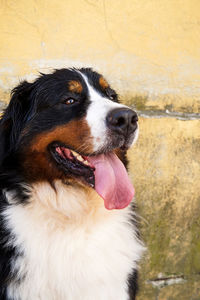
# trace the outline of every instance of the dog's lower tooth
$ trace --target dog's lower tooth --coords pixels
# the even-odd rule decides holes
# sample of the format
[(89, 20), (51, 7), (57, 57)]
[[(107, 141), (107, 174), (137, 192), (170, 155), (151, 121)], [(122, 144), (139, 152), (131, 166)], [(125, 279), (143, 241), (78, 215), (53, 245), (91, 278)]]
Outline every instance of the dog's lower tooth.
[(89, 165), (88, 161), (84, 160), (84, 164), (87, 165)]
[(76, 158), (81, 161), (83, 161), (83, 159), (79, 154)]

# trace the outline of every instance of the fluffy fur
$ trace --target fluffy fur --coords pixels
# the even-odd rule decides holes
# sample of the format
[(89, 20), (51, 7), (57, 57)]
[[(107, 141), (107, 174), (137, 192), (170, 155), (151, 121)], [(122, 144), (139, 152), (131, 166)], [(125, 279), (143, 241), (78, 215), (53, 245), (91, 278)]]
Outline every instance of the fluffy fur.
[(48, 75), (43, 74), (33, 83), (24, 82), (14, 89), (11, 100), (0, 122), (0, 300), (95, 300), (134, 300), (137, 289), (137, 263), (141, 256), (143, 247), (139, 239), (136, 224), (134, 209), (132, 205), (120, 210), (106, 210), (103, 201), (93, 188), (88, 173), (80, 173), (79, 166), (71, 171), (68, 164), (61, 164), (57, 152), (53, 153), (53, 149), (60, 149), (64, 146), (75, 151), (84, 157), (114, 151), (126, 166), (126, 155), (124, 150), (131, 146), (138, 134), (137, 125), (125, 139), (110, 130), (105, 120), (109, 112), (115, 109), (129, 109), (118, 103), (117, 95), (102, 76), (90, 69), (62, 69)]

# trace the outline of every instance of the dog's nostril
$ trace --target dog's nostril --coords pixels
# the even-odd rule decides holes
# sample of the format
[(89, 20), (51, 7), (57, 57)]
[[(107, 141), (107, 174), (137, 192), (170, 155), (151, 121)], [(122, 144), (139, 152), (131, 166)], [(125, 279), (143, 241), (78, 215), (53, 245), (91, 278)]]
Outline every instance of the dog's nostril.
[(107, 119), (108, 123), (115, 127), (123, 127), (121, 126), (126, 125), (126, 119), (123, 117), (117, 117), (109, 116)]
[(121, 127), (126, 124), (125, 118), (121, 117), (117, 120), (117, 125), (116, 123), (117, 126)]
[(131, 120), (131, 124), (134, 125), (138, 120), (137, 114), (136, 114), (132, 116)]

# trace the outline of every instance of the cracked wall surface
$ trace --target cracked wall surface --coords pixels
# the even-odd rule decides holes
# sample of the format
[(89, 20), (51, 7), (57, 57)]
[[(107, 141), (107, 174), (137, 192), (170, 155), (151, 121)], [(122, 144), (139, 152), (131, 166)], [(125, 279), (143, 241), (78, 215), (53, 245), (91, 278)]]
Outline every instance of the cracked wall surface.
[(121, 100), (135, 108), (140, 116), (140, 137), (135, 147), (129, 151), (130, 173), (136, 189), (136, 200), (141, 218), (141, 231), (147, 250), (141, 263), (140, 278), (140, 292), (137, 299), (159, 300), (200, 299), (200, 187), (199, 183), (200, 173), (200, 24), (200, 0), (85, 0), (61, 1), (51, 0), (0, 0), (0, 112), (8, 103), (10, 90), (20, 81), (24, 79), (31, 81), (41, 72), (51, 72), (52, 68), (90, 66), (102, 73), (119, 93)]
[(190, 112), (200, 112), (199, 100), (200, 86), (200, 53), (199, 49), (200, 31), (200, 5), (199, 0), (151, 0), (147, 1), (143, 0), (89, 0), (59, 1), (53, 0), (49, 1), (45, 0), (38, 1), (30, 0), (0, 0), (0, 60), (1, 64), (0, 71), (0, 80), (1, 98), (6, 99), (6, 92), (21, 79), (25, 77), (32, 80), (37, 74), (39, 70), (48, 71), (53, 67), (91, 65), (104, 73), (123, 95), (130, 97), (134, 95), (139, 95), (147, 99), (145, 106), (165, 109), (169, 107), (173, 110), (186, 110)]

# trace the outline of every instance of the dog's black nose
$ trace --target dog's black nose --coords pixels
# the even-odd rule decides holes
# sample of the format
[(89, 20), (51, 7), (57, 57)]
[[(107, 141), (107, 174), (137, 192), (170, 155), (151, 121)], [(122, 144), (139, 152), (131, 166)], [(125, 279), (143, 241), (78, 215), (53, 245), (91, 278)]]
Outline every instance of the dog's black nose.
[(132, 133), (137, 129), (137, 125), (138, 117), (135, 111), (132, 110), (127, 108), (118, 108), (109, 112), (106, 119), (107, 123), (107, 126), (113, 131), (119, 134), (128, 135)]

